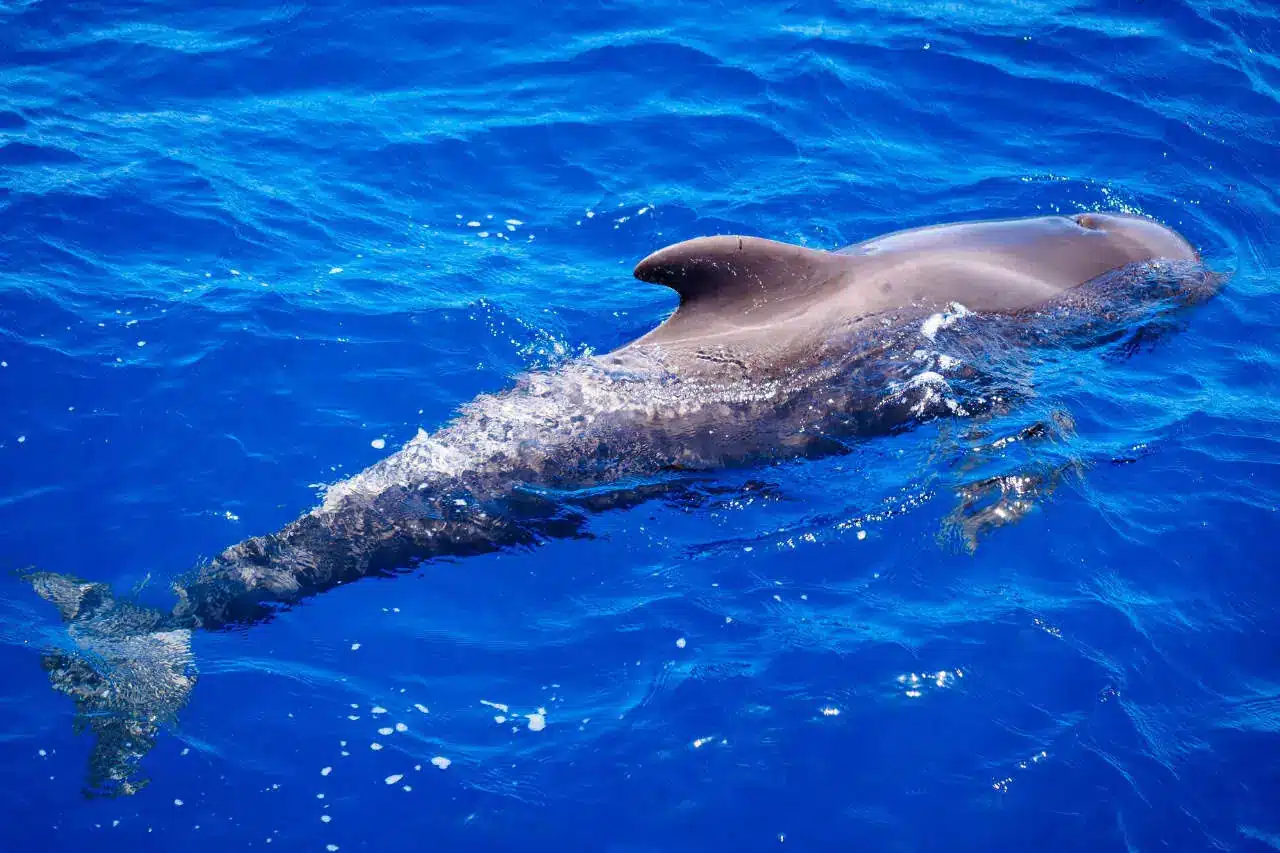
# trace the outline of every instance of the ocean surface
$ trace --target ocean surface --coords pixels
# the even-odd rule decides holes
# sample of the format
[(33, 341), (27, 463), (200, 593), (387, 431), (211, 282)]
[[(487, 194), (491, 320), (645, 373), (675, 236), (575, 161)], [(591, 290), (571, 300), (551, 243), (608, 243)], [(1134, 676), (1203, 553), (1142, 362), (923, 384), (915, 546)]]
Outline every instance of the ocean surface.
[[(852, 0), (795, 4), (631, 2), (300, 3), (0, 0), (0, 849), (7, 851), (758, 851), (1262, 851), (1280, 849), (1280, 183), (1280, 6), (1249, 0)], [(346, 585), (250, 630), (194, 635), (197, 689), (140, 767), (151, 783), (132, 797), (83, 796), (91, 734), (75, 734), (73, 701), (49, 688), (40, 653), (66, 639), (57, 611), (10, 570), (65, 572), (166, 604), (173, 579), (232, 543), (281, 527), (315, 504), (321, 492), (521, 374), (622, 345), (668, 316), (675, 294), (630, 277), (640, 257), (685, 237), (738, 232), (831, 249), (897, 229), (947, 221), (1090, 210), (1140, 212), (1180, 230), (1228, 284), (1159, 337), (1071, 350), (1032, 365), (1028, 399), (990, 419), (942, 418), (828, 459), (726, 473), (705, 502), (656, 502), (591, 518), (591, 537), (427, 565), (410, 574)], [(993, 501), (1021, 481), (1040, 484), (1014, 502), (1016, 524), (967, 529), (965, 494)]]

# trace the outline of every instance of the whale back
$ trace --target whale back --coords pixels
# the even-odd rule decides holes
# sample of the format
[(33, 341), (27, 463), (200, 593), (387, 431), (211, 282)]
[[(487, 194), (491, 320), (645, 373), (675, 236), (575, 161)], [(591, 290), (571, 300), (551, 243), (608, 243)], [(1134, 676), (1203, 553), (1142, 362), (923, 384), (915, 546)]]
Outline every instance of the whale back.
[(706, 236), (671, 245), (648, 256), (634, 269), (637, 279), (670, 287), (681, 297), (676, 313), (632, 345), (672, 345), (713, 338), (758, 344), (819, 334), (842, 322), (884, 312), (928, 313), (955, 301), (974, 311), (1008, 313), (1036, 307), (1060, 294), (1128, 264), (1159, 259), (1196, 261), (1198, 256), (1179, 234), (1147, 218), (1104, 213), (956, 223), (895, 232), (832, 253), (751, 236)]

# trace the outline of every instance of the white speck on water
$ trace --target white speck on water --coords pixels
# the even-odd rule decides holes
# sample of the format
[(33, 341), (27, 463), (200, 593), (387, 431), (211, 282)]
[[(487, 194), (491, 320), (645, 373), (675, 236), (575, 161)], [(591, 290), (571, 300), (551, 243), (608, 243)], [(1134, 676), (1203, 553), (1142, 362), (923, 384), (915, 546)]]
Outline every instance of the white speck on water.
[(509, 706), (505, 704), (492, 702), (488, 700), (484, 699), (480, 700), (481, 704), (494, 708), (494, 709), (505, 713), (509, 711)]
[(332, 771), (332, 766), (327, 766), (322, 768), (320, 772), (322, 776), (328, 776)]
[(456, 506), (463, 507), (467, 505), (467, 502), (463, 499), (454, 499), (454, 505)]
[(118, 827), (119, 823), (119, 819), (112, 821), (112, 827)]
[(443, 770), (447, 769), (451, 764), (451, 760), (442, 756), (436, 756), (431, 759), (431, 764), (440, 769)]
[(321, 816), (320, 820), (325, 823), (328, 823), (332, 820), (331, 816), (326, 814)]
[(779, 833), (778, 836), (778, 840), (780, 843), (784, 843), (786, 839), (786, 837), (785, 833)]
[(498, 724), (504, 724), (507, 719), (504, 715), (494, 715), (494, 721)]
[(403, 774), (394, 774), (385, 778), (384, 782), (388, 785), (393, 785), (397, 783), (403, 779)]
[(378, 729), (378, 734), (385, 736), (390, 736), (394, 730), (390, 727), (385, 727)]
[(371, 750), (379, 751), (383, 748), (381, 744), (377, 742), (372, 742), (370, 745)]
[(520, 220), (513, 218), (505, 220), (505, 224), (511, 226), (519, 226), (525, 224)]
[(729, 624), (733, 622), (733, 618), (730, 616), (726, 616), (725, 619), (725, 624)]
[(0, 361), (0, 368), (6, 368), (9, 366), (7, 361)]
[(339, 850), (339, 846), (335, 844), (328, 844), (325, 849), (331, 853), (335, 853)]
[(333, 275), (342, 273), (344, 270), (340, 267), (334, 267), (330, 269), (329, 274)]
[(136, 346), (139, 348), (145, 347), (147, 342), (144, 340), (140, 340), (136, 342)]
[(184, 802), (180, 799), (175, 799), (174, 801), (174, 805), (180, 807), (184, 805)]
[(347, 719), (351, 721), (357, 721), (361, 718), (357, 715), (348, 715)]
[(825, 716), (838, 716), (840, 712), (839, 708), (830, 706), (821, 708), (821, 713)]
[(931, 43), (927, 42), (923, 45), (923, 50), (929, 50), (931, 47)]
[(371, 713), (375, 715), (384, 714), (388, 713), (386, 708), (380, 706), (376, 706), (371, 709)]
[(224, 512), (224, 516), (227, 520), (234, 521), (239, 521), (239, 516), (228, 510)]
[(856, 536), (856, 538), (861, 541), (866, 539), (867, 534), (865, 530), (858, 530)]
[(46, 757), (48, 752), (44, 749), (39, 749), (38, 751), (38, 755), (42, 757)]
[(905, 691), (905, 695), (910, 698), (917, 698), (922, 695), (921, 691), (914, 689)]
[(321, 800), (325, 798), (325, 794), (322, 792), (316, 794), (316, 798)]
[(714, 739), (711, 737), (704, 737), (696, 739), (693, 743), (694, 748), (700, 748), (707, 743)]
[(386, 442), (384, 438), (376, 438), (371, 441), (371, 446), (375, 449), (381, 450), (385, 448)]
[(488, 231), (480, 231), (479, 233), (478, 231), (478, 236), (483, 238), (491, 235)]
[(686, 639), (683, 637), (681, 637), (676, 640), (676, 646), (682, 649), (686, 647), (687, 643)]
[(540, 731), (544, 729), (546, 725), (546, 720), (543, 712), (525, 715), (528, 720), (527, 728), (532, 731)]
[(481, 222), (477, 220), (470, 220), (465, 224), (469, 227), (481, 227)]
[(585, 214), (586, 218), (590, 219), (591, 218), (595, 217), (595, 212), (591, 210), (587, 210)]
[(236, 269), (232, 269), (229, 271), (232, 276), (237, 276), (241, 275), (240, 271)]
[(414, 707), (421, 713), (425, 714), (429, 713), (429, 709), (424, 705), (419, 703), (415, 703)]
[(407, 731), (408, 729), (407, 725), (399, 722), (395, 724), (395, 731), (403, 733)]
[(354, 642), (351, 646), (351, 651), (356, 651), (361, 648), (361, 644), (358, 642)]
[(409, 792), (413, 791), (411, 786), (406, 784), (402, 787), (402, 791)]

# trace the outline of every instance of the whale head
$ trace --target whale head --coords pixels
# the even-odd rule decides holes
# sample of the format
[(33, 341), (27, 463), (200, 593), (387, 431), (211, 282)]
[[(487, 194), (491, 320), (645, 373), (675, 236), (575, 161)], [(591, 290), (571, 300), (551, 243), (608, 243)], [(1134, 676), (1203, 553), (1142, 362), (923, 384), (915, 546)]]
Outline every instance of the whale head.
[(1156, 260), (1199, 262), (1199, 254), (1182, 236), (1170, 228), (1152, 219), (1136, 215), (1088, 212), (1066, 217), (1079, 232), (1079, 249), (1092, 265), (1086, 272), (1093, 272), (1090, 279), (1116, 268), (1132, 263)]
[(942, 267), (967, 266), (980, 275), (984, 270), (998, 279), (1005, 273), (1025, 280), (1027, 295), (1033, 299), (1039, 290), (1064, 291), (1131, 264), (1160, 260), (1198, 262), (1198, 253), (1180, 234), (1150, 218), (1126, 214), (1086, 212), (1077, 214), (955, 223), (896, 232), (842, 249), (841, 255), (866, 259), (869, 266), (889, 266), (902, 272), (913, 268), (919, 274)]

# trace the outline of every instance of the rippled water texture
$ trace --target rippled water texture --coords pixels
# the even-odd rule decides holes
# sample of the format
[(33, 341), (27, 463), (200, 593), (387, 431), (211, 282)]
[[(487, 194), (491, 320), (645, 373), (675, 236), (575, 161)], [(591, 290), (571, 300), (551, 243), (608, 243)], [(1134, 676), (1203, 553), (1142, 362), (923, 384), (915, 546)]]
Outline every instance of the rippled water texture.
[(75, 574), (169, 607), (171, 580), (232, 543), (277, 529), (317, 502), (320, 489), (370, 465), (479, 394), (507, 388), (519, 373), (620, 346), (666, 317), (674, 294), (630, 278), (637, 260), (669, 242), (711, 233), (746, 233), (831, 249), (896, 229), (951, 220), (1094, 210), (1141, 212), (1179, 229), (1229, 281), (1222, 293), (1162, 330), (1018, 364), (1018, 404), (975, 418), (944, 418), (825, 460), (768, 466), (719, 476), (694, 500), (661, 500), (592, 517), (588, 537), (426, 566), (413, 575), (344, 586), (253, 630), (193, 637), (200, 684), (143, 764), (152, 783), (132, 798), (82, 797), (91, 736), (72, 733), (73, 701), (50, 690), (41, 651), (65, 639), (56, 611), (13, 576), (0, 580), (0, 822), (5, 850), (601, 850), (1263, 850), (1280, 848), (1280, 591), (1275, 553), (1279, 449), (1280, 11), (1266, 2), (971, 2), (464, 4), (23, 2), (0, 4), (0, 566)]

